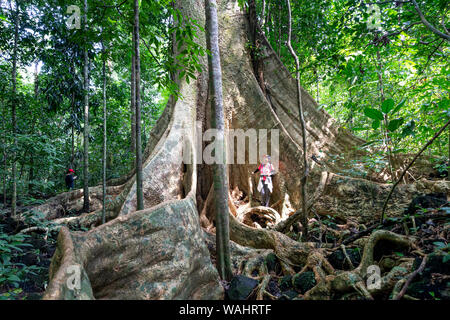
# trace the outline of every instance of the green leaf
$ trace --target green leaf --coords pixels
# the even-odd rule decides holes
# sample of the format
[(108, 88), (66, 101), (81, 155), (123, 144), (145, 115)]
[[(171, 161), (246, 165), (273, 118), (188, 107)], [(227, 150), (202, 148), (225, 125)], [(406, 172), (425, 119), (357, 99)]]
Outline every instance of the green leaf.
[(9, 21), (5, 16), (1, 15), (0, 16), (0, 20), (2, 20), (8, 23), (11, 23)]
[(450, 253), (447, 253), (443, 258), (443, 263), (445, 263), (450, 260)]
[(380, 126), (381, 123), (380, 120), (374, 120), (372, 123), (372, 128), (375, 130), (377, 130)]
[(383, 120), (383, 114), (378, 110), (371, 108), (365, 108), (364, 110), (364, 114), (368, 117), (374, 120)]
[(9, 277), (8, 275), (8, 280), (12, 282), (20, 282), (21, 280), (18, 276), (14, 275), (10, 275)]
[(395, 103), (393, 99), (387, 99), (383, 101), (381, 108), (383, 113), (387, 114), (388, 113), (393, 109)]
[(396, 131), (399, 127), (403, 124), (404, 120), (403, 118), (399, 118), (397, 119), (391, 120), (388, 125), (388, 130), (392, 132)]
[(433, 242), (433, 245), (438, 246), (436, 247), (441, 248), (446, 247), (446, 244), (443, 242)]

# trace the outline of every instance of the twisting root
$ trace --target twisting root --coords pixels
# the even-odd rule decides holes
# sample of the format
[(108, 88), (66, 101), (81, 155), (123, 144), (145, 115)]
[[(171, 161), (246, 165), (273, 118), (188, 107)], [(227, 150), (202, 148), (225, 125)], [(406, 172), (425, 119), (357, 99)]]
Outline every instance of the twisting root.
[(398, 277), (404, 276), (413, 262), (409, 260), (400, 264), (398, 267), (394, 267), (386, 276), (381, 279), (381, 286), (373, 289), (367, 289), (364, 284), (364, 280), (367, 275), (367, 270), (369, 266), (374, 265), (374, 250), (376, 245), (379, 241), (383, 240), (402, 247), (411, 247), (412, 241), (405, 237), (386, 230), (376, 230), (369, 238), (364, 249), (362, 259), (360, 265), (355, 269), (351, 271), (341, 273), (332, 279), (330, 284), (331, 289), (338, 292), (346, 292), (355, 289), (364, 297), (371, 300), (373, 294), (377, 294), (392, 289), (397, 281)]
[(263, 300), (263, 297), (266, 292), (266, 289), (268, 284), (270, 280), (270, 275), (265, 275), (263, 278), (263, 279), (256, 289), (257, 293), (256, 300)]
[(351, 284), (354, 289), (358, 292), (364, 297), (369, 300), (374, 300), (372, 296), (368, 290), (366, 288), (363, 281), (358, 281), (357, 283), (353, 283)]
[(341, 247), (342, 250), (348, 263), (352, 270), (353, 269), (355, 268), (350, 258), (347, 253), (346, 248), (344, 244), (342, 244)]

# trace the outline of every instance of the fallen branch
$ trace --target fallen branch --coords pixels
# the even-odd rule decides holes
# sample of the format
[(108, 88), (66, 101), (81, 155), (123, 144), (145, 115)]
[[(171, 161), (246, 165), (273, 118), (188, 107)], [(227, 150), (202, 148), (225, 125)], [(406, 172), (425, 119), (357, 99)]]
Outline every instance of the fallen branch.
[(418, 273), (422, 272), (426, 264), (427, 258), (427, 256), (425, 256), (422, 261), (421, 264), (418, 269), (411, 273), (399, 294), (392, 299), (395, 300), (399, 300), (404, 296), (409, 285), (414, 278)]
[(440, 37), (448, 41), (450, 41), (450, 35), (447, 34), (442, 32), (437, 29), (427, 21), (418, 4), (415, 0), (410, 0), (414, 6), (422, 22), (427, 28)]
[(40, 227), (34, 226), (36, 227), (30, 227), (22, 230), (18, 233), (26, 234), (25, 233), (35, 232), (33, 231), (39, 231), (47, 233), (49, 232), (49, 228), (41, 227)]

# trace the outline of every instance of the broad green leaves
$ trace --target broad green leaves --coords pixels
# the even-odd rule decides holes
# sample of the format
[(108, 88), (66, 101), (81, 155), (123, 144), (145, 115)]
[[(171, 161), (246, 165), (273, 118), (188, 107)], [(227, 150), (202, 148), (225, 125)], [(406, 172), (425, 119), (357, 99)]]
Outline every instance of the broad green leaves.
[(382, 112), (381, 112), (378, 110), (371, 108), (365, 108), (364, 110), (364, 114), (371, 119), (375, 120), (379, 120), (380, 121), (384, 119)]
[(388, 125), (388, 130), (392, 132), (396, 131), (399, 127), (403, 124), (404, 120), (403, 118), (398, 118), (400, 119), (395, 119), (390, 121)]
[(388, 99), (384, 100), (381, 106), (381, 109), (384, 114), (388, 114), (393, 108), (395, 104), (394, 100), (390, 98), (391, 99)]
[(372, 129), (376, 130), (380, 127), (381, 123), (380, 120), (374, 120), (372, 123)]
[[(380, 128), (382, 121), (383, 121), (391, 115), (397, 113), (404, 105), (407, 99), (403, 99), (396, 107), (395, 105), (395, 101), (391, 98), (384, 100), (381, 106), (381, 111), (373, 108), (365, 108), (364, 113), (367, 117), (373, 120), (371, 125), (372, 129), (376, 130)], [(387, 125), (387, 129), (391, 132), (398, 130), (404, 122), (404, 117), (399, 118), (390, 120)]]

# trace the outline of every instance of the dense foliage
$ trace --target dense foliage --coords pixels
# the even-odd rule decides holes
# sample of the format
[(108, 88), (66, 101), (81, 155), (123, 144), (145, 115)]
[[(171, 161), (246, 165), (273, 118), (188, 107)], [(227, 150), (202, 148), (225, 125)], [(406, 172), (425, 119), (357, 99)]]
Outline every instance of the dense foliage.
[[(132, 5), (130, 1), (122, 1), (111, 4), (101, 1), (89, 1), (87, 43), (82, 29), (69, 29), (67, 25), (71, 15), (65, 10), (75, 2), (66, 0), (36, 1), (22, 2), (8, 1), (1, 6), (0, 38), (0, 86), (1, 90), (0, 101), (2, 110), (1, 151), (2, 164), (0, 174), (8, 199), (11, 191), (11, 152), (14, 148), (11, 118), (11, 105), (16, 103), (17, 115), (17, 131), (18, 201), (23, 205), (31, 196), (36, 198), (53, 195), (64, 190), (64, 176), (68, 168), (73, 168), (78, 178), (76, 185), (82, 187), (83, 93), (83, 48), (88, 47), (90, 82), (89, 93), (90, 115), (90, 185), (98, 184), (101, 180), (102, 130), (102, 66), (101, 42), (106, 46), (107, 72), (107, 122), (108, 134), (107, 179), (114, 178), (125, 174), (132, 168), (134, 156), (130, 151), (131, 128), (130, 87), (132, 43)], [(174, 9), (167, 0), (155, 1), (144, 1), (141, 6), (141, 55), (142, 142), (145, 147), (150, 131), (164, 108), (170, 94), (177, 94), (177, 88), (172, 79), (175, 72), (182, 70), (182, 77), (192, 78), (199, 67), (198, 56), (205, 54), (205, 50), (194, 43), (196, 21), (184, 21), (180, 12)], [(14, 29), (16, 11), (19, 19), (17, 95), (13, 99), (11, 91)], [(184, 35), (182, 43), (187, 48), (175, 59), (172, 55), (172, 36), (174, 32)], [(179, 25), (173, 21), (183, 21)]]
[[(449, 51), (448, 40), (433, 32), (423, 24), (411, 1), (384, 1), (380, 2), (358, 1), (301, 1), (292, 1), (293, 21), (293, 46), (300, 56), (302, 84), (323, 108), (339, 121), (341, 125), (366, 140), (373, 153), (372, 161), (386, 153), (387, 148), (393, 153), (416, 153), (450, 117), (449, 94), (448, 90), (450, 77), (448, 58)], [(284, 63), (293, 73), (296, 68), (285, 44), (287, 37), (287, 9), (285, 1), (257, 0), (256, 4), (260, 22), (267, 38)], [(431, 25), (442, 31), (448, 25), (449, 2), (440, 0), (418, 1), (421, 11)], [(443, 135), (428, 149), (427, 153), (444, 159), (449, 157), (449, 135)], [(385, 167), (385, 161), (381, 161), (378, 167)]]

